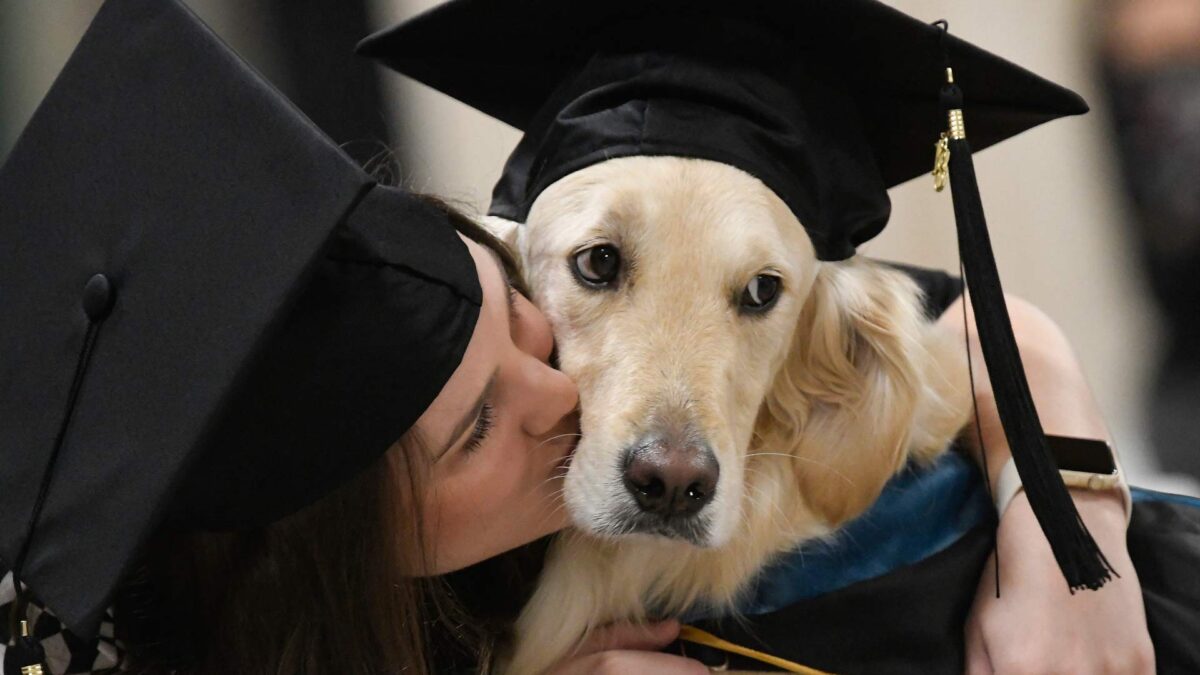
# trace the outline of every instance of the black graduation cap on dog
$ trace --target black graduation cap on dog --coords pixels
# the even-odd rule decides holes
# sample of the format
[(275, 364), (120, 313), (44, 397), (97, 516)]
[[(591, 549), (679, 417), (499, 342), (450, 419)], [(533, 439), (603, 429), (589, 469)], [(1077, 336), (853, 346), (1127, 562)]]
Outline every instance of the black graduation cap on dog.
[(100, 11), (0, 171), (0, 497), (0, 570), (7, 568), (76, 635), (88, 638), (141, 546), (157, 529), (232, 529), (264, 525), (315, 501), (383, 455), (427, 407), (459, 364), (475, 326), (482, 298), (473, 260), (444, 211), (400, 190), (379, 186), (176, 0), (109, 0)]
[[(960, 235), (960, 248), (1001, 417), (1031, 503), (1071, 588), (1098, 588), (1111, 572), (1078, 516), (1048, 454), (1013, 339), (986, 233), (961, 120), (968, 116), (973, 147), (982, 148), (1056, 117), (1085, 113), (1088, 107), (1075, 93), (874, 0), (618, 0), (571, 2), (564, 0), (453, 0), (361, 42), (359, 51), (525, 131), (494, 190), (492, 214), (523, 222), (537, 196), (554, 181), (589, 165), (625, 155), (667, 155), (714, 160), (735, 166), (762, 180), (794, 211), (823, 260), (843, 260), (884, 227), (890, 211), (886, 188), (930, 171), (933, 144), (946, 131), (938, 159), (947, 159)], [(951, 64), (961, 90), (946, 81)]]

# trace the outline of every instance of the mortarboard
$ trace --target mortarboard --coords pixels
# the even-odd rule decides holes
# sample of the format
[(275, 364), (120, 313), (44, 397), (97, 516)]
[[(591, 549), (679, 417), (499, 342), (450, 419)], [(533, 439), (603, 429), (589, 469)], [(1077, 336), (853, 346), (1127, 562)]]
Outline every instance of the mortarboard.
[[(884, 227), (891, 209), (886, 189), (929, 171), (935, 160), (930, 147), (937, 141), (940, 179), (950, 178), (962, 259), (1004, 428), (1030, 502), (1071, 588), (1099, 588), (1111, 571), (1083, 525), (1047, 451), (1009, 324), (975, 181), (970, 153), (1055, 118), (1088, 111), (1078, 95), (988, 52), (874, 0), (614, 0), (582, 3), (559, 0), (453, 0), (360, 42), (359, 51), (524, 131), (494, 190), (491, 214), (521, 222), (543, 189), (572, 172), (608, 159), (634, 155), (671, 155), (724, 162), (759, 178), (793, 210), (823, 260), (843, 260)], [(965, 139), (964, 116), (969, 120), (971, 144)]]
[(0, 171), (0, 451), (0, 568), (7, 567), (78, 636), (88, 638), (144, 542), (158, 529), (237, 529), (267, 524), (315, 501), (380, 457), (419, 417), (457, 367), (475, 326), (482, 298), (473, 260), (443, 209), (373, 180), (176, 0), (109, 0), (101, 9)]

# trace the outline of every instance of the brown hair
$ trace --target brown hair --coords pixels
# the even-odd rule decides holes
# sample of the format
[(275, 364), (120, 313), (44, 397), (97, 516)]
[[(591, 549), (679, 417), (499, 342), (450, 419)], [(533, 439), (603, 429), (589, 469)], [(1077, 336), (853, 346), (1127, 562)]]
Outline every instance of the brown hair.
[(193, 533), (160, 536), (153, 544), (142, 567), (123, 591), (115, 606), (117, 627), (129, 650), (126, 668), (134, 673), (242, 673), (253, 675), (316, 673), (423, 673), (427, 672), (422, 608), (425, 582), (404, 573), (420, 566), (419, 500), (408, 497), (418, 495), (422, 473), (420, 449), (406, 439), (389, 451), (370, 468), (312, 505), (266, 527), (243, 532)]
[[(125, 670), (144, 675), (237, 673), (251, 675), (423, 673), (470, 667), (485, 671), (494, 646), (523, 602), (544, 550), (540, 542), (443, 578), (421, 579), (412, 573), (424, 568), (420, 507), (428, 455), (417, 434), (411, 430), (369, 468), (310, 506), (263, 528), (243, 532), (164, 534), (153, 541), (141, 567), (131, 575), (115, 604), (118, 635), (128, 647)], [(445, 210), (457, 229), (465, 236), (496, 251), (520, 291), (519, 271), (510, 253), (479, 225), (438, 200), (428, 199)]]

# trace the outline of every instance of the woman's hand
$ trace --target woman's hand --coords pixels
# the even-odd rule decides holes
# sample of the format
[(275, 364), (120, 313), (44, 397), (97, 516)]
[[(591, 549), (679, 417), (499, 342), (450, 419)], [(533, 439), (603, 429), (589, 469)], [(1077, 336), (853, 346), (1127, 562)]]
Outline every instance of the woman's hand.
[(678, 636), (680, 625), (675, 619), (661, 622), (639, 625), (624, 623), (612, 624), (596, 631), (588, 638), (576, 653), (550, 670), (550, 675), (634, 675), (651, 674), (674, 675), (707, 675), (710, 671), (698, 661), (656, 651), (671, 643)]
[[(1023, 491), (1009, 503), (997, 531), (1001, 598), (995, 594), (995, 558), (990, 559), (981, 578), (966, 629), (967, 672), (972, 675), (996, 673), (1154, 673), (1154, 660), (1138, 578), (1128, 555), (1124, 506), (1120, 492), (1070, 491), (1079, 512), (1097, 544), (1120, 576), (1098, 591), (1082, 591), (1071, 594)], [(1112, 440), (1075, 355), (1063, 332), (1043, 312), (1021, 299), (1006, 295), (1006, 302), (1031, 393), (1044, 430), (1050, 434)], [(979, 436), (970, 422), (962, 440), (973, 455), (985, 455), (994, 492), (1000, 467), (1011, 457), (986, 369), (979, 367), (974, 382)], [(967, 326), (963, 328), (963, 299), (957, 300), (938, 322), (968, 339), (975, 364), (984, 363), (969, 301)]]
[(1023, 492), (1014, 498), (1001, 520), (997, 534), (1000, 563), (1000, 598), (995, 593), (995, 557), (990, 558), (982, 576), (966, 630), (967, 672), (971, 675), (998, 673), (1092, 673), (1151, 674), (1155, 672), (1153, 648), (1148, 633), (1141, 591), (1126, 545), (1126, 520), (1121, 496), (1114, 491), (1100, 493), (1071, 490), (1071, 494), (1092, 535), (1120, 578), (1114, 578), (1099, 590), (1070, 593)]

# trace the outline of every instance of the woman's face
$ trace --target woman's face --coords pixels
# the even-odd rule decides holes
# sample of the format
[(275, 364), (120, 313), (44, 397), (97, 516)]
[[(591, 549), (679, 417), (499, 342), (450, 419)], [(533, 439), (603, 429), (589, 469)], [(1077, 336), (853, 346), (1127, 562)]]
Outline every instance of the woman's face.
[(423, 514), (431, 575), (459, 569), (529, 542), (567, 526), (568, 516), (560, 498), (565, 465), (578, 437), (577, 391), (571, 380), (548, 364), (553, 347), (553, 336), (544, 315), (511, 287), (497, 256), (486, 247), (464, 238), (475, 262), (484, 297), (480, 315), (460, 366), (414, 427), (430, 453), (432, 465), (425, 483)]

